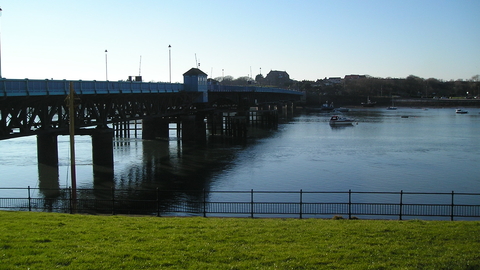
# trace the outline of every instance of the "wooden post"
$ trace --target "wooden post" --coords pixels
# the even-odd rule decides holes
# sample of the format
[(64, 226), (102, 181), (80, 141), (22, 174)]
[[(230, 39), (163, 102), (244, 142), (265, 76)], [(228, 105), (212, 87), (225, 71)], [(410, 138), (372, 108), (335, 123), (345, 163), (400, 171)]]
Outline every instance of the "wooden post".
[(70, 146), (70, 150), (71, 162), (70, 166), (71, 170), (71, 174), (72, 196), (72, 201), (73, 213), (75, 213), (77, 204), (76, 191), (76, 176), (75, 153), (75, 143), (74, 141), (75, 125), (74, 121), (75, 117), (75, 104), (74, 89), (73, 82), (70, 82), (70, 90), (68, 98), (69, 114), (69, 124)]

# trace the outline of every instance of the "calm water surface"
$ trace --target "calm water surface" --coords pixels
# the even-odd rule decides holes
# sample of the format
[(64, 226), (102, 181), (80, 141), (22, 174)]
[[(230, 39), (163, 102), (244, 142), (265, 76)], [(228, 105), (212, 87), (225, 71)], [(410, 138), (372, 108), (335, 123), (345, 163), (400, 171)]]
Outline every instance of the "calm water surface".
[[(328, 121), (330, 114), (313, 113), (296, 116), (275, 131), (256, 130), (246, 144), (211, 143), (206, 146), (189, 146), (176, 141), (143, 141), (137, 138), (116, 139), (114, 152), (115, 171), (112, 179), (94, 179), (91, 155), (91, 140), (89, 136), (76, 136), (77, 184), (79, 188), (89, 188), (113, 185), (118, 188), (141, 188), (188, 189), (220, 191), (247, 191), (251, 189), (269, 191), (338, 191), (385, 191), (440, 192), (480, 192), (480, 108), (468, 108), (469, 114), (456, 116), (453, 108), (433, 109), (400, 108), (395, 111), (388, 111), (383, 108), (363, 109), (358, 108), (344, 114), (357, 120), (358, 124), (346, 127), (330, 127)], [(36, 187), (43, 186), (70, 187), (69, 166), (69, 143), (67, 135), (59, 138), (59, 179), (40, 180), (49, 183), (39, 183), (39, 169), (37, 163), (35, 136), (0, 141), (0, 187)]]
[(212, 177), (214, 189), (239, 190), (252, 188), (267, 190), (346, 190), (350, 189), (358, 191), (401, 191), (449, 192), (453, 190), (460, 192), (480, 191), (480, 167), (478, 166), (480, 150), (480, 116), (477, 109), (466, 115), (456, 115), (452, 109), (401, 109), (394, 111), (376, 109), (351, 112), (348, 116), (358, 119), (358, 126), (332, 128), (328, 124), (329, 115), (317, 114), (308, 114), (296, 118), (291, 122), (282, 126), (272, 137), (262, 139), (256, 144), (238, 153), (234, 163), (224, 170)]

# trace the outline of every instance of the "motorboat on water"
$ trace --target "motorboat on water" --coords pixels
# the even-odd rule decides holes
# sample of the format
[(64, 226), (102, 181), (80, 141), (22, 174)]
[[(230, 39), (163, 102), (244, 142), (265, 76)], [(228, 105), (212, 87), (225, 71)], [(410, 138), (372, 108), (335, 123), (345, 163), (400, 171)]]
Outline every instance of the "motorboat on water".
[(456, 109), (456, 113), (459, 114), (467, 114), (468, 112), (468, 111), (460, 109)]
[(333, 105), (333, 102), (329, 104), (328, 105), (328, 101), (326, 102), (323, 104), (322, 103), (321, 110), (322, 111), (333, 111), (335, 109)]
[(333, 105), (333, 102), (329, 104), (327, 102), (318, 107), (310, 107), (306, 108), (307, 111), (314, 112), (331, 112), (335, 109)]
[(338, 126), (353, 125), (355, 121), (354, 119), (351, 119), (344, 117), (336, 115), (333, 115), (330, 119), (329, 124), (332, 126)]

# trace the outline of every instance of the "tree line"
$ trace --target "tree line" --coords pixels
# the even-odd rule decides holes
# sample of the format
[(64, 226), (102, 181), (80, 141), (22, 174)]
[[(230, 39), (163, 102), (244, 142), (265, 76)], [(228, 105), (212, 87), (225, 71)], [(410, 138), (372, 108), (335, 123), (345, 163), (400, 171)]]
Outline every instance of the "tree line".
[[(405, 78), (382, 78), (372, 77), (367, 75), (354, 79), (341, 79), (334, 82), (326, 78), (322, 80), (310, 81), (305, 80), (301, 81), (291, 80), (281, 85), (271, 85), (271, 86), (298, 90), (323, 95), (387, 96), (420, 97), (424, 97), (428, 98), (437, 97), (458, 97), (475, 98), (480, 95), (480, 75), (476, 75), (467, 80), (445, 81), (433, 78), (426, 79), (411, 75)], [(236, 79), (231, 76), (221, 77), (214, 79), (225, 85), (253, 85), (259, 84), (249, 77), (240, 77)]]
[(479, 75), (474, 76), (468, 81), (459, 80), (455, 81), (444, 81), (433, 78), (425, 79), (412, 75), (405, 78), (378, 78), (366, 76), (358, 79), (344, 79), (339, 83), (328, 83), (328, 80), (318, 80), (315, 82), (301, 81), (298, 88), (308, 92), (315, 92), (327, 95), (359, 95), (382, 96), (424, 97), (430, 98), (435, 97), (474, 97), (479, 95), (480, 88)]

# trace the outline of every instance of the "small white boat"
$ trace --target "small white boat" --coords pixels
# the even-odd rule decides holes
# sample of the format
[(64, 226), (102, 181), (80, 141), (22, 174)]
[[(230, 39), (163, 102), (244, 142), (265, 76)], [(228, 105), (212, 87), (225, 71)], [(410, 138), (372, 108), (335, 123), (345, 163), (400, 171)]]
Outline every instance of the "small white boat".
[(392, 96), (392, 105), (388, 107), (387, 106), (387, 110), (397, 110), (397, 107), (394, 106), (394, 101)]
[(374, 107), (376, 104), (376, 102), (372, 102), (369, 98), (368, 96), (367, 98), (367, 102), (363, 102), (360, 104), (364, 107)]
[(330, 118), (329, 124), (333, 126), (337, 126), (342, 125), (342, 126), (347, 125), (353, 125), (355, 121), (354, 119), (350, 119), (345, 117), (335, 115)]
[(467, 114), (468, 112), (468, 111), (460, 109), (456, 109), (456, 113), (459, 114)]

